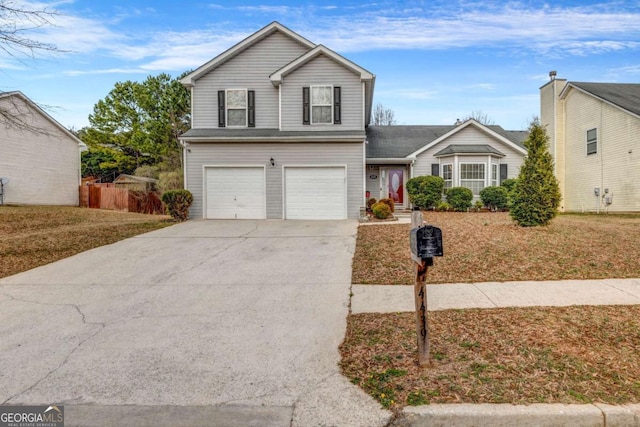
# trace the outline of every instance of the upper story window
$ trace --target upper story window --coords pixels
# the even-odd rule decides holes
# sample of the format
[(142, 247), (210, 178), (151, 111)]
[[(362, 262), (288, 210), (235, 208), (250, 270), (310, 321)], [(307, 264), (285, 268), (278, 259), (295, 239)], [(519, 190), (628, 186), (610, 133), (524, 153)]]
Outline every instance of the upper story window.
[(334, 121), (332, 119), (333, 99), (332, 92), (333, 86), (311, 86), (311, 124), (330, 124)]
[(227, 89), (218, 91), (218, 127), (255, 127), (255, 93), (253, 90), (241, 89)]
[(326, 85), (303, 87), (303, 125), (320, 124), (341, 124), (341, 88), (336, 86)]
[(587, 136), (586, 134), (587, 144), (587, 155), (593, 154), (597, 153), (597, 128), (587, 130)]

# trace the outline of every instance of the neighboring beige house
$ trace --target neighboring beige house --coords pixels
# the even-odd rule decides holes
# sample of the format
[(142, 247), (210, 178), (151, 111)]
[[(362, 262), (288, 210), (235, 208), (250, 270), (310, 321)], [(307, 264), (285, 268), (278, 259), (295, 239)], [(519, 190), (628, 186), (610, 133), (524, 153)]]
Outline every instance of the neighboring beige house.
[(370, 120), (375, 75), (324, 46), (313, 43), (278, 23), (273, 22), (195, 70), (180, 81), (192, 91), (192, 128), (180, 137), (184, 146), (185, 186), (193, 195), (194, 201), (189, 213), (192, 218), (338, 219), (357, 218), (365, 197), (364, 183), (365, 129)]
[(19, 91), (0, 93), (0, 176), (9, 182), (3, 186), (3, 204), (46, 205), (78, 205), (80, 178), (80, 148), (84, 146), (80, 140)]
[(555, 161), (556, 175), (559, 181), (562, 194), (561, 210), (571, 212), (640, 212), (640, 84), (597, 83), (569, 82), (564, 79), (557, 79), (552, 71), (551, 81), (540, 88), (541, 123), (546, 126), (550, 139), (550, 149)]
[(436, 175), (444, 178), (446, 188), (463, 186), (471, 189), (477, 200), (480, 190), (488, 186), (499, 186), (505, 179), (517, 177), (526, 153), (523, 143), (529, 133), (525, 131), (507, 131), (499, 126), (486, 126), (470, 118), (465, 122), (447, 126), (371, 126), (367, 129), (366, 170), (366, 188), (369, 196), (378, 199), (388, 197), (394, 199), (398, 208), (409, 208), (408, 195), (406, 191), (406, 181), (412, 177), (424, 175)]

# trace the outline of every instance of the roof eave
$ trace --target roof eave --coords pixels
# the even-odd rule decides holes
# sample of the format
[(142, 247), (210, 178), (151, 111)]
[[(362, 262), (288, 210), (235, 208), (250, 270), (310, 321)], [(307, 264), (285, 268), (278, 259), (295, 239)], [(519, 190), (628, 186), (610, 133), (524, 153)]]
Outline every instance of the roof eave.
[(407, 164), (412, 163), (417, 159), (414, 157), (408, 157), (390, 158), (379, 157), (377, 158), (366, 158), (366, 164), (373, 164), (377, 165), (384, 164)]
[(278, 22), (275, 21), (252, 34), (206, 63), (195, 70), (180, 80), (182, 84), (188, 87), (193, 85), (195, 80), (199, 79), (203, 75), (208, 73), (220, 65), (246, 49), (258, 41), (277, 31), (279, 31), (311, 49), (317, 45), (284, 26)]

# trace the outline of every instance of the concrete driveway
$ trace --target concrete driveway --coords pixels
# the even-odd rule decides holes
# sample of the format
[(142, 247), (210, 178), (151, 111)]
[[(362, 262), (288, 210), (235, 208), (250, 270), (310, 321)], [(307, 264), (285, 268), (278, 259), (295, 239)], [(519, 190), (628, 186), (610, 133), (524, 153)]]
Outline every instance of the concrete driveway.
[(376, 402), (340, 375), (338, 347), (344, 337), (349, 300), (351, 267), (357, 223), (353, 221), (191, 221), (86, 252), (0, 281), (0, 402), (7, 404), (65, 404), (65, 425), (278, 426), (383, 426), (390, 417)]

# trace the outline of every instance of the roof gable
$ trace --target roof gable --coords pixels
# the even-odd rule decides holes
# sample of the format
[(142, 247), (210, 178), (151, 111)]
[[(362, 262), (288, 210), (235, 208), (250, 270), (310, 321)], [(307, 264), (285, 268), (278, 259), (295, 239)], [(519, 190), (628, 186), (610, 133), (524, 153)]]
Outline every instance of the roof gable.
[(640, 118), (640, 84), (620, 83), (596, 83), (574, 82), (568, 82), (560, 94), (560, 99), (565, 99), (571, 89), (574, 89), (599, 99), (634, 115)]
[(349, 60), (326, 47), (322, 45), (318, 45), (298, 58), (271, 74), (270, 78), (274, 86), (278, 86), (286, 75), (293, 73), (298, 69), (311, 61), (321, 55), (323, 55), (327, 57), (358, 75), (359, 75), (362, 81), (372, 81), (375, 77), (373, 74)]
[(0, 99), (9, 99), (15, 97), (20, 99), (30, 108), (35, 111), (45, 119), (56, 128), (62, 132), (67, 136), (75, 143), (82, 148), (87, 146), (75, 135), (47, 113), (30, 99), (20, 91), (13, 91), (11, 92), (0, 92)]
[(303, 37), (292, 31), (276, 21), (266, 26), (220, 54), (208, 62), (198, 68), (180, 80), (182, 84), (189, 86), (193, 85), (194, 81), (228, 61), (243, 51), (249, 48), (261, 40), (271, 35), (276, 32), (279, 32), (309, 49), (313, 49), (316, 45)]
[(446, 140), (457, 133), (470, 126), (483, 132), (503, 144), (508, 146), (524, 155), (526, 151), (522, 143), (527, 135), (527, 131), (506, 131), (499, 126), (485, 126), (471, 119), (460, 125), (412, 126), (372, 126), (367, 129), (367, 158), (413, 158), (430, 148)]

